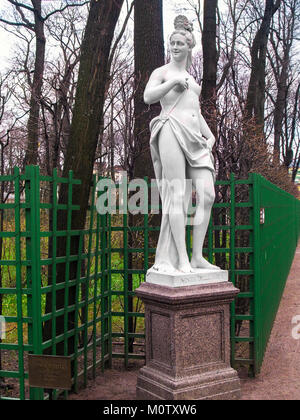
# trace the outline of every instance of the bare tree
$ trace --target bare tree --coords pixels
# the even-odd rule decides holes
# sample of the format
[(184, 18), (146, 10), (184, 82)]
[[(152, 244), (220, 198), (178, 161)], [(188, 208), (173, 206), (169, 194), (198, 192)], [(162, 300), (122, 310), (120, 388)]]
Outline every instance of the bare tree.
[[(14, 22), (0, 17), (0, 22), (10, 26), (23, 27), (31, 31), (35, 34), (36, 43), (35, 52), (35, 58), (33, 76), (30, 80), (31, 97), (30, 100), (30, 109), (27, 127), (28, 133), (28, 141), (26, 150), (24, 164), (37, 164), (38, 160), (38, 147), (39, 125), (40, 103), (42, 90), (45, 59), (46, 44), (45, 29), (45, 23), (49, 17), (56, 13), (61, 13), (68, 7), (78, 5), (69, 3), (59, 9), (55, 9), (43, 15), (42, 10), (42, 0), (31, 0), (31, 4), (13, 0), (7, 0), (10, 4), (14, 6), (14, 11), (17, 18)], [(80, 4), (86, 4), (86, 2)]]
[[(103, 124), (103, 109), (107, 88), (109, 73), (108, 63), (110, 51), (117, 21), (123, 4), (123, 0), (110, 0), (103, 2), (92, 0), (86, 25), (81, 51), (79, 71), (73, 116), (63, 172), (63, 176), (67, 176), (70, 169), (74, 171), (74, 177), (81, 180), (81, 185), (74, 188), (74, 196), (73, 203), (79, 205), (80, 211), (73, 212), (71, 229), (84, 229), (90, 191), (94, 163), (98, 140)], [(59, 196), (59, 203), (68, 203), (68, 190), (66, 184), (62, 184)], [(58, 230), (64, 230), (67, 223), (67, 213), (63, 211), (58, 220)], [(65, 280), (65, 268), (62, 263), (57, 271), (56, 280), (58, 284)], [(64, 290), (57, 292), (56, 301), (58, 309), (64, 307)], [(79, 245), (79, 237), (72, 237), (71, 254), (77, 254)], [(58, 255), (64, 255), (66, 248), (65, 238), (61, 238), (58, 244)], [(64, 329), (64, 318), (60, 316), (57, 320), (57, 334), (61, 334)], [(76, 288), (70, 288), (69, 299), (69, 305), (75, 302)], [(70, 278), (76, 278), (77, 263), (70, 265)], [(51, 322), (44, 327), (44, 337), (51, 337)], [(68, 322), (69, 328), (73, 328), (75, 313), (69, 313)], [(74, 340), (70, 339), (68, 343), (69, 353), (74, 352)], [(46, 302), (47, 309), (51, 310), (51, 297)], [(58, 354), (63, 351), (63, 346), (58, 345)]]
[(68, 142), (72, 117), (72, 109), (74, 105), (75, 90), (78, 73), (78, 65), (80, 57), (80, 47), (82, 39), (83, 26), (85, 22), (85, 17), (80, 13), (78, 9), (68, 9), (61, 15), (54, 15), (46, 24), (51, 39), (55, 41), (59, 50), (59, 54), (56, 59), (48, 60), (45, 70), (44, 85), (44, 91), (41, 98), (42, 116), (46, 159), (41, 159), (41, 164), (46, 167), (46, 172), (51, 175), (53, 168), (57, 168), (61, 172), (62, 165)]
[[(244, 110), (244, 116), (246, 120), (254, 118), (255, 123), (262, 136), (264, 135), (265, 87), (266, 60), (268, 41), (272, 19), (280, 5), (280, 0), (266, 0), (265, 5), (264, 13), (261, 19), (260, 26), (254, 38), (251, 48), (251, 73), (248, 88), (246, 102)], [(255, 0), (249, 2), (252, 7), (256, 9), (257, 7)]]
[(300, 123), (299, 125), (300, 119), (300, 110), (299, 112), (300, 104), (300, 82), (299, 80), (294, 97), (294, 104), (291, 116), (291, 121), (290, 138), (292, 142), (295, 138), (294, 147), (295, 151), (294, 154), (294, 158), (292, 162), (292, 179), (295, 183), (296, 176), (300, 167)]
[(284, 121), (288, 107), (286, 106), (290, 91), (293, 84), (292, 63), (292, 48), (295, 41), (296, 31), (297, 14), (300, 4), (299, 0), (288, 0), (282, 3), (277, 15), (277, 19), (273, 18), (273, 23), (270, 34), (270, 43), (273, 49), (268, 53), (269, 62), (272, 68), (276, 84), (276, 99), (271, 96), (274, 106), (274, 145), (273, 154), (274, 164), (279, 164), (281, 151), (282, 150), (287, 169), (291, 163), (293, 155), (293, 148), (290, 140), (285, 141), (285, 146), (282, 142), (284, 138)]
[(218, 0), (204, 0), (204, 8), (203, 27), (202, 40), (203, 62), (203, 79), (201, 99), (202, 112), (211, 129), (215, 136), (217, 136), (216, 118), (216, 95), (217, 73), (217, 14)]

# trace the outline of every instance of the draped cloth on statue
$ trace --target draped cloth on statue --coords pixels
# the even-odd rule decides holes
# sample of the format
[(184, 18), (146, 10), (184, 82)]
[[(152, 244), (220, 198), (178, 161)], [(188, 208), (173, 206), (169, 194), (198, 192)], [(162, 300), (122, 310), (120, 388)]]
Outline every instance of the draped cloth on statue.
[[(156, 251), (154, 269), (161, 272), (175, 272), (178, 266), (178, 255), (176, 245), (172, 234), (169, 217), (171, 206), (171, 197), (169, 188), (167, 182), (162, 182), (165, 178), (159, 152), (158, 141), (160, 132), (166, 122), (169, 125), (183, 152), (187, 162), (191, 167), (204, 168), (208, 168), (212, 173), (215, 180), (214, 159), (211, 150), (208, 148), (206, 139), (202, 137), (201, 133), (193, 131), (171, 113), (177, 104), (182, 95), (180, 95), (170, 112), (166, 114), (163, 109), (161, 114), (150, 122), (150, 132), (151, 130), (150, 145), (151, 155), (156, 179), (162, 203), (162, 217), (159, 238)], [(190, 191), (186, 187), (185, 214), (185, 224), (187, 219), (187, 213)]]

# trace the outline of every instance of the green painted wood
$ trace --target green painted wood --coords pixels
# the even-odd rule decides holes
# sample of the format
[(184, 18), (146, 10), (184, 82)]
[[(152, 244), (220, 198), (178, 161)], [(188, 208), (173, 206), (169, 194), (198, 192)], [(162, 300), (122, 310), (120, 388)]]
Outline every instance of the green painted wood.
[[(15, 287), (1, 287), (0, 294), (15, 299), (17, 309), (6, 317), (6, 322), (16, 324), (16, 343), (5, 341), (0, 343), (0, 349), (18, 353), (18, 371), (0, 370), (0, 378), (14, 378), (18, 383), (19, 399), (50, 399), (43, 389), (33, 388), (29, 390), (26, 381), (28, 374), (25, 369), (26, 353), (41, 354), (48, 349), (55, 356), (58, 343), (63, 343), (65, 355), (68, 351), (68, 340), (74, 336), (73, 379), (74, 390), (78, 392), (79, 380), (83, 379), (83, 384), (87, 386), (88, 372), (95, 378), (98, 371), (110, 366), (115, 358), (122, 358), (127, 367), (132, 359), (144, 359), (143, 342), (144, 338), (143, 323), (144, 316), (142, 303), (135, 300), (135, 288), (143, 281), (156, 249), (149, 247), (149, 232), (159, 231), (159, 226), (152, 226), (149, 213), (144, 215), (140, 226), (128, 226), (128, 215), (98, 215), (95, 206), (100, 193), (96, 191), (97, 180), (94, 176), (86, 228), (79, 231), (71, 229), (72, 213), (79, 208), (72, 203), (73, 185), (80, 183), (70, 172), (68, 178), (61, 178), (55, 169), (52, 176), (42, 177), (37, 166), (27, 166), (24, 175), (16, 167), (12, 175), (0, 177), (0, 182), (11, 182), (14, 187), (15, 202), (0, 203), (0, 210), (9, 212), (14, 228), (0, 233), (4, 241), (13, 241), (15, 251), (14, 260), (3, 256), (0, 263), (3, 268), (13, 270), (15, 274)], [(247, 180), (237, 180), (232, 173), (228, 181), (217, 181), (218, 185), (229, 188), (228, 202), (215, 204), (214, 208), (227, 212), (226, 226), (213, 226), (212, 218), (209, 225), (207, 246), (204, 250), (210, 261), (214, 261), (215, 254), (226, 254), (226, 268), (230, 273), (230, 281), (242, 287), (237, 299), (231, 306), (231, 349), (233, 366), (244, 364), (254, 376), (261, 368), (264, 354), (297, 244), (300, 231), (300, 202), (259, 175), (251, 174)], [(214, 231), (227, 231), (228, 240), (224, 248), (216, 248), (213, 240)], [(58, 205), (58, 191), (61, 183), (68, 183), (68, 204)], [(48, 341), (42, 342), (42, 326), (45, 321), (52, 321), (52, 334)], [(58, 210), (67, 212), (67, 225), (63, 231), (57, 231)], [(53, 226), (51, 233), (41, 223), (42, 213), (52, 212)], [(40, 191), (42, 187), (52, 189), (53, 202), (40, 202)], [(137, 248), (128, 248), (129, 231), (142, 236)], [(65, 282), (57, 284), (55, 273), (59, 264), (65, 264)], [(141, 262), (138, 268), (129, 269), (128, 260), (131, 254), (140, 254)], [(57, 242), (60, 237), (66, 237), (66, 251), (64, 256), (57, 256)], [(236, 236), (242, 232), (249, 233), (249, 243), (237, 247)], [(51, 259), (42, 254), (42, 244), (51, 240), (53, 254)], [(240, 186), (247, 189), (248, 195), (246, 202), (237, 202), (237, 190)], [(78, 254), (70, 255), (72, 237), (80, 235)], [(64, 308), (57, 309), (56, 292), (64, 289)], [(248, 213), (248, 220), (245, 225), (237, 225), (237, 211)], [(41, 270), (52, 266), (52, 282), (48, 285)], [(51, 313), (44, 313), (44, 300), (49, 293), (52, 297)], [(190, 257), (192, 250), (192, 227), (187, 227), (187, 246)], [(64, 316), (64, 332), (56, 335), (56, 320)], [(75, 287), (76, 293), (75, 304), (69, 304), (69, 290)], [(77, 266), (76, 278), (70, 279), (70, 264), (76, 262)], [(249, 261), (248, 266), (240, 267), (236, 262), (244, 255)], [(69, 393), (55, 390), (51, 395), (54, 400), (62, 394), (66, 399)], [(75, 324), (70, 328), (68, 324), (69, 314), (75, 314)], [(260, 223), (260, 210), (265, 209), (265, 223)], [(136, 312), (129, 309), (129, 299), (133, 299)], [(133, 277), (133, 289), (129, 291), (129, 276)], [(114, 245), (115, 235), (120, 235), (118, 246)], [(129, 343), (134, 340), (133, 353), (129, 351)], [(130, 332), (131, 319), (136, 329)], [(240, 346), (245, 350), (245, 355), (241, 355)], [(0, 400), (10, 398), (0, 394)], [(23, 196), (21, 189), (22, 184), (25, 188)], [(151, 182), (145, 178), (149, 188)], [(25, 337), (23, 331), (28, 331)]]

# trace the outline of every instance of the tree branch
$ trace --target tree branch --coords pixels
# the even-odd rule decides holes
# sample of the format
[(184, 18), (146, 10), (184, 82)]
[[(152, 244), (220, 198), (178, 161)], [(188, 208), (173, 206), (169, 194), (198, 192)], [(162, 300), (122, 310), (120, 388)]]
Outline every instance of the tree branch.
[(87, 0), (84, 2), (79, 4), (77, 3), (72, 4), (68, 4), (62, 8), (61, 9), (57, 9), (47, 14), (43, 19), (43, 21), (45, 21), (51, 16), (56, 13), (60, 13), (67, 9), (67, 8), (72, 7), (79, 6), (83, 6), (91, 2), (89, 1), (91, 0)]
[(0, 18), (0, 22), (2, 22), (9, 25), (14, 26), (19, 26), (26, 27), (28, 29), (32, 30), (34, 29), (32, 24), (31, 23), (29, 27), (29, 25), (22, 22), (14, 22), (8, 21), (2, 18)]
[(18, 2), (14, 0), (8, 0), (10, 3), (17, 7), (21, 7), (28, 10), (32, 12), (34, 12), (34, 9), (31, 7), (25, 4)]
[(128, 12), (122, 28), (117, 39), (116, 40), (112, 48), (112, 50), (109, 57), (108, 64), (108, 68), (110, 68), (115, 52), (120, 41), (124, 33), (129, 19), (133, 9), (134, 5), (134, 0), (133, 0), (131, 4), (130, 8)]

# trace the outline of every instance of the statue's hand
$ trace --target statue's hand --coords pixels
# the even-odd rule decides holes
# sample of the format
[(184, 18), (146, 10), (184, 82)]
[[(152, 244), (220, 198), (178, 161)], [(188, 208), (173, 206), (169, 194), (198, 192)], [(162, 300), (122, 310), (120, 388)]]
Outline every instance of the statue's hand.
[(211, 151), (215, 143), (215, 141), (216, 141), (214, 136), (210, 137), (207, 139), (207, 145), (210, 150)]
[(182, 92), (189, 88), (188, 82), (188, 78), (180, 77), (178, 78), (176, 78), (176, 83), (174, 89), (177, 92)]

